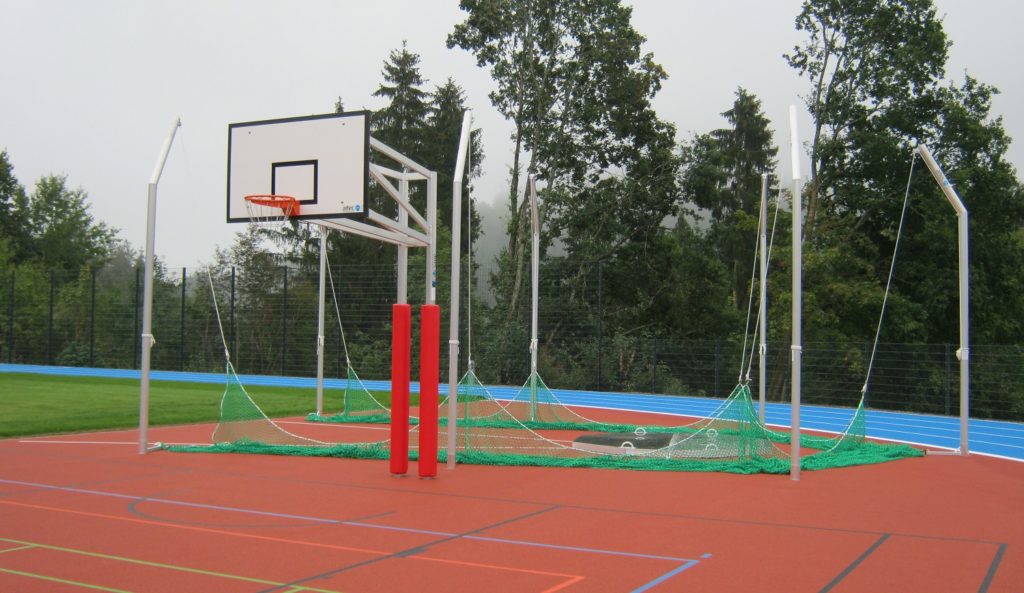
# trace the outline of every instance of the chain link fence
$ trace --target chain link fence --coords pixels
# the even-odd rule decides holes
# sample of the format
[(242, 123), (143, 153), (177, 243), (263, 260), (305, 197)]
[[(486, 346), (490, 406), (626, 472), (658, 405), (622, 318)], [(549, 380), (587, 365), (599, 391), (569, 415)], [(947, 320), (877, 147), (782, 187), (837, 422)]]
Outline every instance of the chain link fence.
[[(318, 274), (285, 266), (249, 267), (245, 273), (233, 268), (161, 269), (154, 283), (153, 333), (157, 341), (152, 353), (154, 370), (221, 372), (226, 355), (217, 313), (218, 309), (231, 361), (239, 373), (297, 376), (316, 376)], [(699, 340), (670, 339), (648, 335), (641, 326), (623, 329), (621, 312), (605, 307), (599, 267), (585, 277), (567, 281), (560, 275), (542, 275), (539, 329), (539, 371), (552, 388), (725, 397), (750, 367), (751, 388), (757, 393), (756, 348), (733, 336)], [(120, 264), (69, 276), (21, 267), (0, 280), (0, 362), (110, 368), (139, 368), (143, 273), (139, 266)], [(384, 379), (390, 376), (391, 305), (396, 301), (396, 266), (347, 266), (330, 270), (338, 309), (328, 285), (325, 325), (325, 373), (344, 378), (348, 359), (363, 378)], [(878, 348), (867, 395), (870, 407), (950, 415), (959, 414), (959, 365), (954, 344), (881, 344)], [(465, 308), (461, 316), (461, 370), (471, 353), (476, 371), (485, 383), (517, 384), (529, 377), (529, 280), (525, 282), (520, 301), (528, 303), (510, 314), (474, 294), (471, 335)], [(1024, 399), (1014, 387), (1024, 382), (1024, 345), (971, 345), (971, 416), (1024, 421)], [(803, 347), (803, 400), (810, 404), (854, 406), (859, 399), (871, 350), (871, 343), (808, 343)], [(789, 400), (789, 343), (769, 343), (766, 389), (770, 401)], [(412, 260), (409, 272), (409, 302), (423, 302), (423, 260)], [(442, 344), (448, 340), (448, 285), (443, 279), (436, 290), (442, 310)], [(448, 348), (441, 348), (441, 370), (448, 368)], [(414, 345), (418, 340), (418, 312), (414, 306)], [(439, 264), (438, 278), (448, 278), (446, 265)], [(414, 346), (413, 369), (419, 368)]]

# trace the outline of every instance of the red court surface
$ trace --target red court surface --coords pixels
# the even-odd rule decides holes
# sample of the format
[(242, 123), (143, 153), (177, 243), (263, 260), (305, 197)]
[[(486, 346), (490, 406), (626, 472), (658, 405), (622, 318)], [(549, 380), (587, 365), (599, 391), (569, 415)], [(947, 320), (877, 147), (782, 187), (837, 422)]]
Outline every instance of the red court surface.
[[(390, 477), (387, 461), (159, 452), (139, 456), (134, 430), (0, 441), (0, 593), (115, 591), (142, 593), (195, 592), (495, 593), (736, 591), (779, 592), (965, 592), (1018, 593), (1024, 590), (1024, 464), (986, 457), (929, 456), (877, 465), (803, 473), (798, 483), (787, 476), (641, 472), (618, 470), (468, 466), (440, 470), (437, 480), (417, 480), (413, 462), (409, 478)], [(153, 441), (208, 443), (212, 426), (151, 428)], [(328, 425), (314, 430), (372, 430)]]

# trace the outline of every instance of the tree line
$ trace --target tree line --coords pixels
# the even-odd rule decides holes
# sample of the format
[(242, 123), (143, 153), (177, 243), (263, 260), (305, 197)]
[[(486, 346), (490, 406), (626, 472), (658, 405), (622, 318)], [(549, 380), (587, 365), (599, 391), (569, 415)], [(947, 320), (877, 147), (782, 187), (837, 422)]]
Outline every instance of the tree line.
[[(645, 38), (631, 23), (631, 9), (618, 0), (460, 1), (464, 16), (445, 41), (451, 50), (470, 52), (493, 79), (490, 103), (511, 125), (512, 156), (505, 207), (506, 238), (488, 279), (495, 302), (473, 300), (476, 370), (485, 381), (514, 384), (524, 379), (529, 321), (529, 217), (526, 177), (537, 176), (543, 206), (541, 311), (560, 311), (558, 318), (541, 324), (541, 371), (570, 387), (592, 385), (578, 370), (598, 368), (607, 385), (633, 386), (659, 364), (649, 344), (727, 339), (739, 344), (748, 331), (762, 173), (769, 175), (770, 212), (776, 213), (768, 283), (770, 344), (787, 344), (789, 333), (789, 191), (781, 188), (773, 129), (758, 97), (739, 82), (732, 105), (723, 105), (721, 127), (680, 140), (676, 125), (661, 118), (652, 104), (669, 74), (643, 46)], [(863, 343), (873, 341), (893, 256), (904, 193), (909, 204), (880, 338), (889, 343), (945, 344), (957, 342), (956, 223), (947, 203), (920, 163), (911, 177), (911, 154), (919, 142), (931, 147), (971, 213), (972, 344), (1019, 346), (1024, 310), (1024, 191), (1006, 155), (1011, 140), (990, 108), (997, 89), (966, 74), (961, 81), (948, 81), (945, 70), (950, 44), (931, 0), (806, 0), (793, 21), (804, 40), (780, 57), (804, 78), (803, 98), (812, 122), (809, 178), (798, 197), (804, 210), (804, 335), (807, 343), (850, 344), (835, 357), (853, 373), (865, 366)], [(0, 269), (76, 270), (139, 258), (113, 231), (89, 216), (85, 192), (68, 188), (65, 177), (46, 177), (28, 194), (16, 180), (5, 152), (0, 157)], [(383, 60), (380, 85), (370, 93), (384, 104), (372, 114), (373, 136), (439, 173), (439, 263), (450, 260), (451, 179), (466, 96), (454, 77), (429, 89), (420, 72), (420, 56), (404, 43)], [(281, 266), (306, 274), (316, 270), (316, 245), (307, 229), (295, 225), (276, 232), (248, 228), (210, 264), (227, 283), (224, 270), (234, 267), (252, 294), (277, 295), (285, 288)], [(330, 259), (348, 275), (395, 266), (394, 246), (333, 233), (329, 242)], [(377, 358), (386, 351), (387, 317), (354, 314), (350, 322)], [(384, 282), (354, 282), (340, 296), (356, 302), (390, 302), (395, 288)], [(477, 134), (466, 185), (482, 173), (485, 155)], [(370, 207), (389, 216), (396, 210), (379, 188), (371, 188)], [(787, 375), (783, 356), (772, 375), (772, 392), (781, 398)], [(476, 219), (471, 234), (463, 233), (463, 254), (480, 238)], [(593, 339), (579, 339), (578, 327), (588, 327)], [(412, 255), (412, 265), (422, 265), (422, 254)]]

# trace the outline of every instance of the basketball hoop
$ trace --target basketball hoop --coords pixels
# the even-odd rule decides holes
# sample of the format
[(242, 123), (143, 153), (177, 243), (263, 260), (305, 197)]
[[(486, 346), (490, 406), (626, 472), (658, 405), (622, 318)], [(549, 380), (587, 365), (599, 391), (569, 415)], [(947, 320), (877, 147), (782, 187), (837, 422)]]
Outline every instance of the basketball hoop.
[(246, 208), (249, 215), (250, 222), (263, 226), (276, 226), (285, 224), (290, 218), (299, 214), (300, 210), (300, 203), (295, 197), (280, 195), (262, 195), (245, 195)]

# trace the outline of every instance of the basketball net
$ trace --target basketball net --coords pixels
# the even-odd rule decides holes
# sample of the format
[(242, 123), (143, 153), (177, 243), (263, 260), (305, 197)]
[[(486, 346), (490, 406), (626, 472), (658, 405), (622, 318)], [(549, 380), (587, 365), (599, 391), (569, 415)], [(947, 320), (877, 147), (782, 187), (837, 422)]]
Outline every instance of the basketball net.
[(246, 207), (251, 224), (269, 228), (279, 228), (285, 226), (291, 217), (297, 216), (300, 211), (300, 204), (295, 197), (281, 195), (250, 195), (245, 197)]

